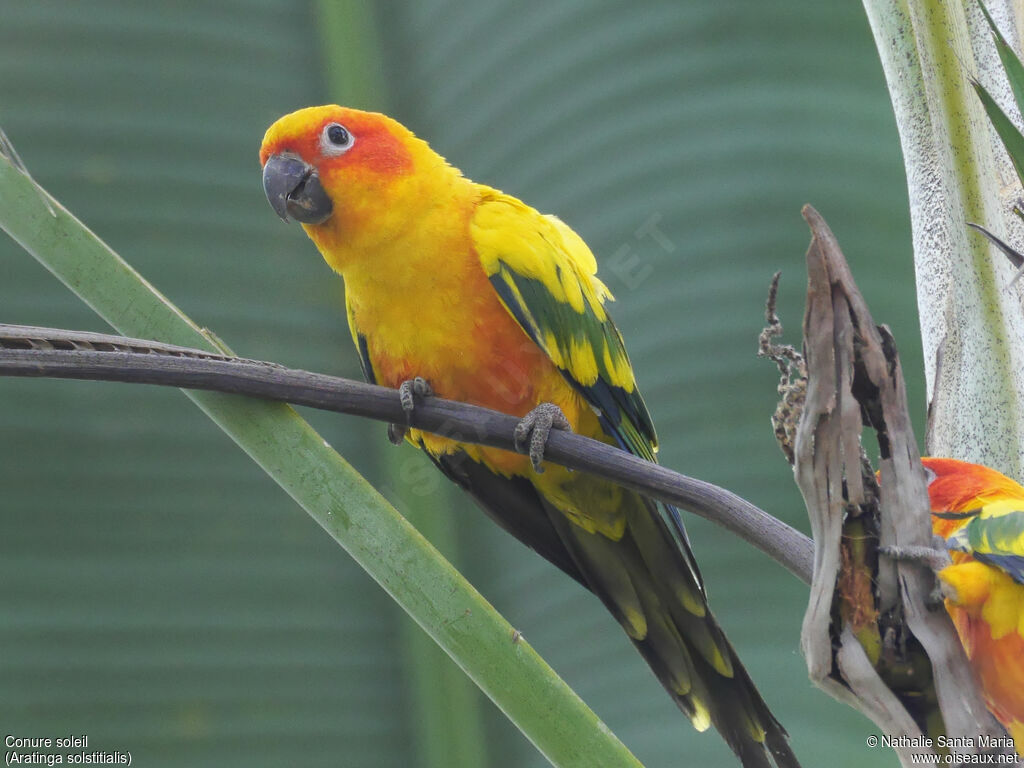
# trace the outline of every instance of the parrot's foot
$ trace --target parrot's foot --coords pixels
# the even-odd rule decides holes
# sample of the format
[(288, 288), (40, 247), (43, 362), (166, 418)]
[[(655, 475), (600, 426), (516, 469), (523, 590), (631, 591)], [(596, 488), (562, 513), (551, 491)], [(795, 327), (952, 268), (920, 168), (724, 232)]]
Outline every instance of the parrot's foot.
[[(433, 396), (434, 393), (429, 383), (423, 377), (417, 377), (404, 381), (398, 388), (401, 406), (406, 415), (407, 423), (416, 407), (416, 400)], [(408, 429), (408, 424), (403, 425), (397, 424), (389, 424), (387, 428), (387, 436), (390, 442), (395, 445), (400, 445), (404, 439)]]
[(515, 448), (522, 453), (528, 441), (529, 448), (528, 452), (535, 471), (539, 474), (543, 472), (542, 464), (547, 441), (552, 429), (568, 430), (572, 428), (567, 419), (559, 407), (552, 403), (541, 403), (522, 418), (515, 428), (514, 437)]
[[(939, 536), (933, 536), (933, 547), (923, 546), (887, 546), (878, 548), (878, 552), (883, 555), (899, 561), (917, 563), (927, 567), (936, 573), (951, 564), (951, 559), (944, 540)], [(941, 607), (948, 596), (944, 590), (942, 579), (938, 578), (926, 601), (926, 608), (935, 610)]]
[(934, 536), (933, 541), (933, 546), (885, 546), (877, 548), (880, 554), (899, 561), (917, 563), (928, 567), (935, 572), (939, 571), (951, 564), (951, 559), (944, 540), (939, 536)]

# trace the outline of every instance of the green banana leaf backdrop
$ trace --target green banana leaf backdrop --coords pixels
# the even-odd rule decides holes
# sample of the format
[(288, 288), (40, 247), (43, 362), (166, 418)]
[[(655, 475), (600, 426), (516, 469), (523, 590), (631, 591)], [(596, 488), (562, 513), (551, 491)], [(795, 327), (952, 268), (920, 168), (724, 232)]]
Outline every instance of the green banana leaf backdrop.
[[(176, 303), (242, 355), (350, 377), (359, 375), (341, 304), (342, 288), (297, 226), (278, 222), (264, 200), (256, 154), (263, 131), (277, 116), (302, 106), (333, 101), (390, 111), (468, 174), (564, 218), (590, 243), (618, 303), (613, 306), (661, 437), (665, 465), (725, 486), (806, 531), (806, 515), (768, 421), (775, 402), (775, 369), (754, 356), (769, 278), (783, 269), (781, 308), (791, 341), (799, 341), (807, 231), (798, 213), (802, 203), (813, 202), (837, 233), (878, 321), (891, 324), (903, 353), (912, 404), (924, 411), (905, 184), (895, 124), (866, 19), (859, 5), (812, 2), (524, 2), (314, 3), (283, 0), (176, 2), (9, 0), (0, 5), (0, 122), (39, 181)], [(0, 379), (0, 732), (20, 736), (88, 735), (90, 748), (127, 751), (144, 766), (541, 766), (545, 761), (348, 557), (206, 418), (175, 390), (116, 384)], [(716, 735), (694, 733), (598, 602), (492, 525), (444, 483), (411, 448), (391, 449), (380, 424), (308, 412), (320, 432), (413, 518), (649, 767), (735, 764)], [(892, 755), (864, 745), (874, 726), (811, 687), (797, 644), (807, 588), (757, 551), (702, 520), (688, 524), (716, 611), (807, 766), (895, 765)], [(0, 242), (0, 322), (108, 331), (84, 305), (9, 240)]]

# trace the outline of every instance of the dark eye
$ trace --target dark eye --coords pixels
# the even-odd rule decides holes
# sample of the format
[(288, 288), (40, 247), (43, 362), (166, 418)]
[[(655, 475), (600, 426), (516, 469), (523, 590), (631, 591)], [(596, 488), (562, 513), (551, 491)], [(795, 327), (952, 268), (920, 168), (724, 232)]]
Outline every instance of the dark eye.
[(355, 138), (343, 125), (336, 123), (330, 123), (323, 128), (320, 140), (320, 147), (322, 155), (327, 156), (337, 156), (346, 152), (352, 147), (355, 142)]
[(334, 145), (340, 147), (348, 147), (351, 143), (351, 136), (347, 129), (343, 126), (335, 123), (326, 127), (326, 136), (329, 142)]

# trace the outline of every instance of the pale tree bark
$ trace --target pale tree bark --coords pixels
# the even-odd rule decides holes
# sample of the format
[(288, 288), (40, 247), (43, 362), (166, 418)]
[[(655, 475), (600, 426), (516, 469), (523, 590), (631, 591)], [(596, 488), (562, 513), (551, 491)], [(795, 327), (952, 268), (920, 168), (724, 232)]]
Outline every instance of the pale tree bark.
[[(976, 0), (863, 0), (887, 79), (903, 150), (909, 192), (915, 268), (930, 414), (927, 452), (984, 463), (1019, 478), (1024, 474), (1024, 320), (1020, 285), (1008, 290), (1013, 275), (1010, 265), (983, 237), (966, 227), (968, 221), (979, 223), (1004, 240), (1020, 246), (1024, 225), (1009, 214), (1022, 192), (1006, 155), (970, 84), (971, 77), (979, 81), (1014, 120), (1019, 118), (988, 27)], [(1008, 40), (1019, 41), (1020, 3), (990, 0), (985, 4)], [(893, 244), (895, 259), (901, 244)]]

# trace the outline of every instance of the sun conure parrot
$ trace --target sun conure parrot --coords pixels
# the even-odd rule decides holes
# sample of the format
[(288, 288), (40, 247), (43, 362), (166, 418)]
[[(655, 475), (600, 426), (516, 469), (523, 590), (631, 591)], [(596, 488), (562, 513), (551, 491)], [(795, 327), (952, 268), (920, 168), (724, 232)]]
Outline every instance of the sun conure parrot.
[(1013, 737), (1019, 754), (1024, 746), (1024, 487), (999, 472), (980, 465), (952, 459), (922, 458), (927, 474), (934, 533), (944, 538), (953, 563), (937, 571), (945, 604), (981, 686), (988, 708)]
[[(563, 222), (497, 190), (469, 180), (405, 127), (384, 115), (334, 106), (307, 108), (282, 117), (267, 130), (260, 152), (265, 192), (276, 213), (298, 220), (330, 266), (344, 277), (348, 320), (367, 380), (401, 390), (409, 408), (416, 396), (430, 394), (480, 405), (526, 419), (522, 424), (541, 430), (560, 425), (654, 461), (657, 438), (620, 336), (605, 309), (611, 293), (596, 276), (597, 262), (583, 240)], [(706, 593), (677, 510), (589, 475), (544, 462), (535, 469), (528, 456), (471, 444), (413, 429), (406, 435), (450, 478), (467, 490), (496, 522), (598, 596), (626, 631), (667, 691), (700, 731), (714, 725), (745, 766), (798, 766), (783, 730), (768, 709), (708, 607)]]

